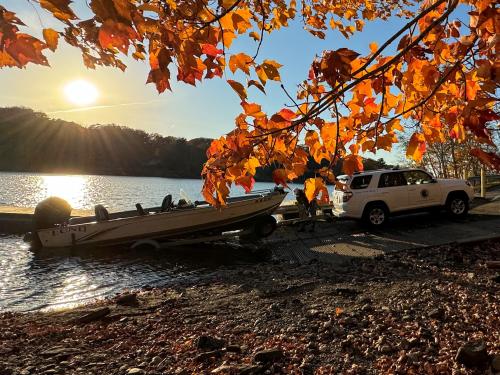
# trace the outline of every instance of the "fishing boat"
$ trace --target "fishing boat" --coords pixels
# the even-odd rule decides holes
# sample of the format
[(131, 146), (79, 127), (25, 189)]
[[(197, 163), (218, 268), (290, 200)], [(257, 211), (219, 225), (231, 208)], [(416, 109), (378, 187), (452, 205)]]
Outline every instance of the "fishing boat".
[(228, 198), (226, 205), (221, 208), (216, 208), (203, 201), (192, 203), (183, 199), (176, 204), (172, 204), (172, 198), (169, 194), (163, 201), (162, 206), (153, 208), (143, 209), (140, 204), (136, 204), (136, 210), (119, 212), (110, 214), (102, 205), (95, 206), (95, 216), (69, 218), (68, 209), (55, 208), (53, 202), (40, 203), (35, 211), (35, 228), (31, 237), (31, 242), (38, 246), (51, 248), (90, 245), (96, 246), (107, 245), (132, 244), (139, 240), (148, 239), (157, 241), (218, 234), (229, 231), (243, 229), (249, 230), (257, 237), (264, 237), (272, 233), (276, 226), (276, 221), (271, 214), (280, 206), (286, 195), (282, 187), (271, 190), (261, 191), (238, 197)]

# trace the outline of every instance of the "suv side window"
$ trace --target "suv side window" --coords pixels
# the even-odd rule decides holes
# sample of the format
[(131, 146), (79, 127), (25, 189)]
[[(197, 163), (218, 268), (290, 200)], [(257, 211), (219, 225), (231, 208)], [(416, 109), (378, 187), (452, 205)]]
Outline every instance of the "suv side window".
[(431, 176), (424, 172), (419, 170), (411, 170), (413, 171), (408, 171), (404, 172), (404, 176), (406, 180), (408, 185), (421, 184), (425, 184), (432, 183), (433, 180)]
[(352, 189), (364, 189), (368, 187), (372, 178), (372, 175), (366, 175), (364, 176), (360, 176), (354, 177), (350, 185), (351, 190)]
[(379, 180), (378, 187), (380, 188), (393, 187), (407, 185), (406, 181), (402, 173), (400, 172), (393, 172), (391, 173), (385, 173), (381, 175)]

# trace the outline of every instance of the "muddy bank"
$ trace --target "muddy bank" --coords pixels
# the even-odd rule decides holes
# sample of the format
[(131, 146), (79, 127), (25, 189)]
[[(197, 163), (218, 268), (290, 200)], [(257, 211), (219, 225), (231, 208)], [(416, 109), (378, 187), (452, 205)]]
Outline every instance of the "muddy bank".
[[(482, 374), (500, 371), (500, 325), (499, 274), (486, 267), (486, 261), (500, 260), (500, 243), (490, 243), (462, 246), (446, 246), (395, 253), (371, 259), (355, 259), (343, 267), (315, 262), (303, 265), (277, 261), (227, 269), (203, 283), (175, 289), (154, 289), (138, 291), (135, 295), (125, 295), (74, 310), (54, 313), (0, 314), (0, 374), (273, 374), (287, 373), (320, 374), (378, 374), (383, 373)], [(463, 346), (472, 341), (474, 346)]]

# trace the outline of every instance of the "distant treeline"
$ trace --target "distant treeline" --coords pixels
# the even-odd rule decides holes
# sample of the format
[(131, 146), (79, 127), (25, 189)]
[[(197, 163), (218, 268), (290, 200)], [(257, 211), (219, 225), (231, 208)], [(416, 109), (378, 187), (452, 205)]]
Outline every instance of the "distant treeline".
[[(203, 138), (187, 139), (148, 133), (144, 131), (117, 125), (94, 125), (87, 127), (68, 121), (48, 118), (46, 114), (25, 108), (0, 108), (0, 171), (56, 173), (99, 174), (112, 175), (151, 176), (178, 178), (199, 178), (202, 167), (206, 159), (206, 151), (212, 139)], [(380, 168), (386, 166), (382, 159), (375, 161), (368, 158), (365, 162), (366, 169)], [(271, 180), (271, 170), (267, 168), (257, 172), (256, 180), (260, 181)], [(317, 169), (317, 165), (311, 161), (311, 169)], [(335, 172), (339, 172), (337, 165)]]
[(49, 119), (46, 114), (23, 108), (0, 108), (0, 170), (7, 171), (120, 175), (177, 177), (182, 178), (199, 178), (202, 165), (206, 159), (206, 150), (212, 140), (204, 138), (197, 138), (190, 140), (156, 134), (149, 134), (144, 131), (116, 125), (96, 125), (85, 127), (75, 123), (57, 119)]

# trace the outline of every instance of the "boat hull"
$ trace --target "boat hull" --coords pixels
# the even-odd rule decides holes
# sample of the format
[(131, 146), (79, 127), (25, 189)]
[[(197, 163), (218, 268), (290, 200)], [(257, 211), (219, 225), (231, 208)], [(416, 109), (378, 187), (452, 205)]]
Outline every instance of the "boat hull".
[(285, 196), (284, 192), (277, 191), (271, 193), (259, 195), (237, 201), (230, 202), (227, 206), (219, 209), (207, 205), (188, 209), (177, 209), (172, 211), (155, 213), (147, 215), (122, 218), (111, 220), (63, 226), (40, 230), (36, 232), (41, 247), (64, 247), (90, 245), (107, 245), (131, 243), (144, 238), (160, 240), (165, 239), (179, 238), (200, 233), (215, 232), (220, 232), (237, 229), (242, 229), (261, 217), (270, 214), (279, 207)]

